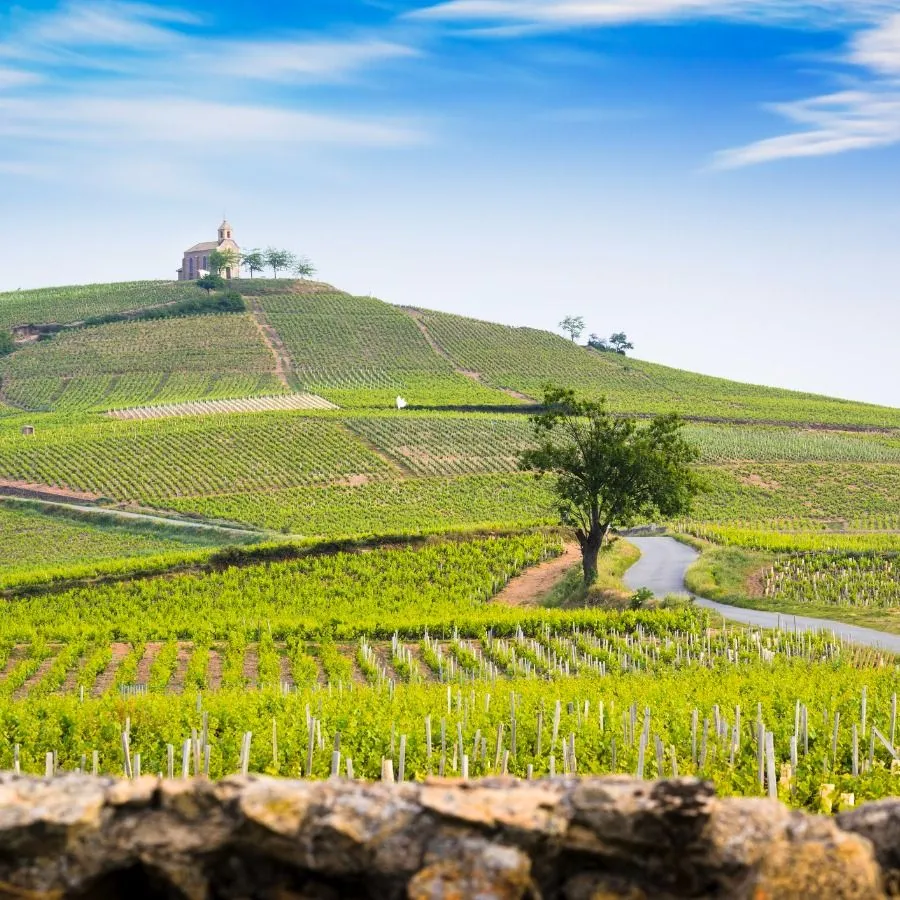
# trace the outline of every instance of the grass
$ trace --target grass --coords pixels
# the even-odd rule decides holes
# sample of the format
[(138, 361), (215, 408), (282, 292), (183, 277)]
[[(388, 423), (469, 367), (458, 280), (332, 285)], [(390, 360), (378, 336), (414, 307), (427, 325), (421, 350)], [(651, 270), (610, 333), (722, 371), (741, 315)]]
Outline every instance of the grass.
[(584, 606), (610, 608), (619, 608), (632, 593), (622, 579), (626, 571), (637, 562), (641, 554), (635, 546), (622, 539), (615, 539), (603, 552), (598, 561), (598, 578), (588, 589), (584, 584), (582, 567), (580, 561), (567, 572), (564, 577), (541, 601), (542, 605), (549, 608), (575, 608)]

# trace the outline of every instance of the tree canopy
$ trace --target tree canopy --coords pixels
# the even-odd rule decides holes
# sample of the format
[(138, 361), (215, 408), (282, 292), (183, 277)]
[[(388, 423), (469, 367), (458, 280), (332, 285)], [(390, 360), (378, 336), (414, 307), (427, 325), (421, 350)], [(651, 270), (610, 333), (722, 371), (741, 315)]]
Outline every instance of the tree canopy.
[(292, 269), (295, 265), (297, 261), (296, 256), (290, 251), (269, 246), (264, 252), (264, 256), (265, 264), (273, 270), (273, 277), (277, 278), (279, 271)]
[(675, 414), (661, 415), (640, 426), (635, 419), (615, 416), (608, 411), (604, 400), (579, 399), (571, 389), (547, 385), (543, 411), (531, 418), (536, 444), (520, 456), (520, 467), (539, 476), (554, 475), (554, 487), (562, 523), (573, 526), (582, 553), (585, 584), (591, 584), (597, 577), (599, 554), (611, 529), (632, 525), (637, 519), (658, 515), (667, 518), (686, 513), (702, 482), (690, 466), (699, 456), (699, 451), (682, 436), (683, 421)]
[(567, 334), (568, 334), (573, 342), (582, 335), (585, 325), (583, 316), (573, 316), (569, 315), (562, 319), (558, 326)]
[(225, 280), (217, 274), (210, 274), (196, 280), (195, 284), (200, 288), (206, 290), (208, 296), (212, 290), (221, 290), (225, 284)]
[(255, 273), (261, 273), (267, 264), (265, 255), (263, 251), (259, 249), (253, 249), (244, 253), (241, 261), (241, 265), (248, 270), (252, 279)]

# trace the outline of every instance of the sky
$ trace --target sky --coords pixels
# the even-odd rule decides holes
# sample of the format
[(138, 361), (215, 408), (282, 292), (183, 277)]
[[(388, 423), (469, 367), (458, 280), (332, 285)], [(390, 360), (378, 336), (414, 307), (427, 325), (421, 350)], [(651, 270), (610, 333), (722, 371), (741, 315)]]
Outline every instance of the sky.
[(714, 375), (900, 406), (900, 0), (324, 0), (131, 3), (114, 0), (0, 0), (0, 289), (173, 277), (185, 247), (213, 237), (225, 214), (241, 247), (284, 246), (312, 259), (320, 278), (351, 292), (518, 325), (555, 329), (563, 315), (583, 315), (589, 334), (626, 330), (638, 357)]

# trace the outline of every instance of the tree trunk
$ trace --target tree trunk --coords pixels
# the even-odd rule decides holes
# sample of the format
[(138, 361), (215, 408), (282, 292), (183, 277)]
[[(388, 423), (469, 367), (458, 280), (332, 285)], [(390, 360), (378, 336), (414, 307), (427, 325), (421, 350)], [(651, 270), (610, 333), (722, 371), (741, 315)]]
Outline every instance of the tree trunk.
[(590, 587), (598, 578), (598, 559), (608, 528), (601, 526), (593, 529), (586, 535), (579, 530), (576, 533), (581, 549), (583, 560), (584, 585)]

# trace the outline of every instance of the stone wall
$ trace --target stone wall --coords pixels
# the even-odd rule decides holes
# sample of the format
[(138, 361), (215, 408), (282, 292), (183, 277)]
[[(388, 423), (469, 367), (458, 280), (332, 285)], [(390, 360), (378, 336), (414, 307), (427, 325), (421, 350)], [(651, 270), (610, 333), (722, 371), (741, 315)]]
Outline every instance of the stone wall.
[(397, 785), (234, 778), (215, 783), (144, 778), (132, 782), (68, 775), (49, 780), (3, 774), (0, 778), (0, 898), (271, 898), (281, 900), (346, 897), (481, 900), (515, 898), (583, 900), (694, 898), (876, 898), (900, 895), (900, 800), (873, 804), (831, 819), (792, 812), (773, 801), (716, 798), (710, 785), (690, 779), (644, 783), (622, 778), (519, 781), (495, 778), (469, 782), (437, 781)]

